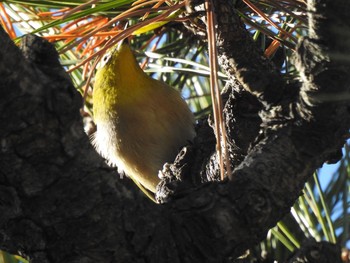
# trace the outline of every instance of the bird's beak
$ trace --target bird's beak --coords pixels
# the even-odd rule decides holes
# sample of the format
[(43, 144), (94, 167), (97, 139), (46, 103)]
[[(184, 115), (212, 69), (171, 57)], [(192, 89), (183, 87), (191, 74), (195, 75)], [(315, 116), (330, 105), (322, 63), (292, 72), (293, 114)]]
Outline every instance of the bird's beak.
[(119, 51), (122, 45), (125, 44), (129, 44), (129, 42), (127, 38), (124, 38), (126, 39), (122, 39), (121, 42), (120, 40), (114, 49), (113, 52), (118, 51)]

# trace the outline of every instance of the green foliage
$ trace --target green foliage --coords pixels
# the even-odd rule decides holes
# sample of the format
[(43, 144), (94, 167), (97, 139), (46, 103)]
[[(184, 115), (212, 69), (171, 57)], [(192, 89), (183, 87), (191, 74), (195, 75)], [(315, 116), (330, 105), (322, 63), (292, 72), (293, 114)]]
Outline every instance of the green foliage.
[(1, 251), (0, 249), (0, 263), (28, 263), (30, 262), (25, 259), (24, 259), (21, 257), (16, 255), (12, 255), (4, 251)]
[(329, 180), (322, 189), (318, 172), (315, 172), (313, 176), (307, 183), (302, 195), (291, 209), (291, 213), (275, 227), (270, 232), (266, 240), (261, 243), (259, 247), (254, 250), (254, 254), (260, 255), (262, 251), (274, 258), (283, 262), (289, 254), (299, 247), (302, 242), (307, 239), (314, 239), (317, 241), (327, 241), (338, 244), (343, 248), (349, 246), (350, 238), (349, 226), (350, 212), (350, 205), (349, 194), (350, 184), (349, 175), (350, 165), (349, 143), (344, 146), (344, 155), (339, 163), (339, 167), (335, 170), (333, 174), (323, 174), (329, 178), (323, 178), (323, 182)]

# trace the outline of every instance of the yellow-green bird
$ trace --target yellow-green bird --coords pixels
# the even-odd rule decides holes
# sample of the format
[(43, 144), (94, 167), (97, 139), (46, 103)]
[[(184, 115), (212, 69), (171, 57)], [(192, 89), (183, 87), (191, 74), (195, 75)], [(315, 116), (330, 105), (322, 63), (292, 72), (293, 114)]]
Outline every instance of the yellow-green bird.
[(128, 44), (120, 44), (108, 51), (102, 59), (100, 67), (96, 74), (93, 92), (93, 115), (97, 128), (93, 138), (93, 143), (99, 153), (108, 160), (111, 165), (115, 165), (136, 182), (152, 192), (156, 192), (156, 187), (159, 181), (158, 172), (165, 162), (172, 162), (181, 148), (192, 140), (195, 136), (193, 115), (185, 102), (177, 91), (163, 82), (154, 79), (147, 75), (139, 66)]

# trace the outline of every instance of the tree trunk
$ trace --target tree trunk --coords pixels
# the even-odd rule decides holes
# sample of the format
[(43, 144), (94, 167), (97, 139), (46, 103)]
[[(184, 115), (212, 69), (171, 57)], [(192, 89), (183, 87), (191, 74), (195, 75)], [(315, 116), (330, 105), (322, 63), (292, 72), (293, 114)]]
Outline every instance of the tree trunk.
[(232, 6), (223, 0), (216, 0), (213, 6), (217, 15), (219, 60), (231, 79), (224, 93), (226, 100), (224, 112), (227, 128), (233, 171), (224, 182), (217, 181), (218, 170), (217, 157), (214, 150), (214, 135), (206, 120), (199, 123), (194, 144), (185, 148), (174, 162), (162, 170), (164, 177), (158, 188), (157, 197), (161, 205), (154, 204), (139, 193), (129, 180), (119, 178), (115, 169), (109, 168), (91, 146), (85, 133), (79, 111), (83, 101), (59, 63), (57, 53), (49, 43), (35, 36), (24, 36), (21, 52), (0, 28), (0, 119), (0, 239), (1, 249), (26, 255), (35, 263), (56, 262), (75, 263), (94, 262), (168, 262), (174, 263), (211, 262), (230, 262), (264, 238), (268, 230), (286, 215), (300, 194), (306, 180), (324, 161), (335, 161), (348, 133), (350, 125), (349, 102), (342, 99), (350, 90), (350, 62), (343, 58), (350, 48), (350, 5), (347, 0), (335, 0), (308, 1), (310, 35), (301, 41), (296, 52), (296, 63), (301, 77), (300, 81), (286, 82), (273, 64), (264, 58), (247, 33)]

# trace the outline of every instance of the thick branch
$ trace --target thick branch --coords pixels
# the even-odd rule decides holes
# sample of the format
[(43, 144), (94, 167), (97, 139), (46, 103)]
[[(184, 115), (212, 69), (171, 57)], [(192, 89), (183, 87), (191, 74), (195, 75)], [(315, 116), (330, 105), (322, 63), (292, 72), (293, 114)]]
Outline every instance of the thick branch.
[(213, 1), (217, 24), (217, 41), (220, 63), (229, 76), (233, 76), (242, 84), (245, 89), (259, 98), (264, 103), (274, 103), (281, 99), (284, 89), (284, 81), (280, 73), (272, 62), (265, 58), (262, 51), (253, 40), (251, 36), (245, 28), (245, 26), (235, 9), (232, 1), (218, 0)]
[[(27, 38), (30, 49), (25, 51), (26, 60), (0, 29), (0, 56), (3, 62), (0, 66), (0, 97), (1, 123), (0, 180), (1, 212), (0, 229), (2, 248), (14, 252), (18, 249), (29, 255), (36, 262), (225, 262), (237, 256), (263, 238), (270, 227), (285, 215), (300, 193), (306, 178), (334, 151), (340, 149), (350, 124), (348, 106), (344, 103), (329, 103), (317, 107), (307, 104), (308, 87), (319, 87), (320, 91), (327, 85), (317, 82), (322, 79), (311, 70), (305, 83), (299, 101), (294, 97), (283, 100), (283, 106), (276, 103), (281, 96), (274, 97), (274, 110), (265, 114), (263, 120), (264, 128), (259, 138), (226, 182), (212, 182), (192, 188), (188, 185), (178, 189), (165, 205), (152, 204), (136, 194), (105, 165), (92, 148), (84, 134), (79, 114), (80, 97), (56, 62), (45, 57), (57, 56), (47, 43), (39, 48), (40, 39)], [(268, 103), (272, 91), (268, 89), (264, 80), (260, 82), (264, 88), (257, 87), (250, 90)], [(331, 61), (331, 69), (349, 74), (349, 67), (338, 61)], [(334, 92), (342, 91), (350, 85), (346, 76), (343, 82), (332, 82)], [(323, 17), (332, 16), (333, 9), (315, 9), (324, 12)], [(337, 16), (347, 16), (347, 12), (339, 10)], [(312, 46), (306, 46), (304, 50), (312, 54)], [(329, 76), (325, 67), (320, 76)], [(330, 44), (325, 40), (317, 39), (323, 45)], [(308, 68), (307, 63), (302, 59), (301, 64)], [(207, 164), (192, 164), (200, 168)], [(180, 167), (186, 171), (187, 162)], [(272, 124), (278, 116), (278, 124)], [(259, 82), (253, 81), (251, 88)], [(273, 72), (267, 64), (268, 72)], [(187, 153), (197, 153), (195, 149)], [(226, 107), (232, 106), (229, 101)]]
[(136, 195), (119, 180), (117, 173), (105, 165), (102, 160), (92, 148), (84, 132), (79, 110), (81, 106), (81, 98), (58, 62), (56, 52), (52, 46), (39, 38), (28, 36), (23, 40), (24, 58), (21, 53), (0, 28), (1, 56), (0, 73), (0, 98), (1, 120), (0, 135), (1, 141), (0, 162), (0, 247), (14, 253), (20, 252), (30, 257), (34, 263), (57, 262), (135, 262), (142, 257), (138, 253), (149, 240), (150, 233), (155, 227), (157, 206)]
[[(335, 106), (348, 101), (350, 74), (349, 76), (350, 61), (346, 58), (349, 50), (350, 34), (350, 19), (348, 15), (349, 8), (349, 4), (347, 0), (337, 1), (325, 0), (320, 3), (313, 1), (308, 1), (309, 11), (309, 15), (310, 35), (301, 42), (298, 48), (297, 64), (303, 83), (298, 104), (298, 108), (301, 115), (306, 119), (314, 118), (321, 119), (325, 119), (324, 112)], [(333, 121), (331, 114), (328, 121)]]
[[(316, 48), (312, 45), (306, 45), (304, 51), (299, 49), (301, 57), (306, 51), (308, 60), (301, 60), (301, 65), (311, 72), (309, 76), (311, 80), (305, 82), (300, 93), (298, 83), (291, 83), (285, 86), (283, 97), (278, 95), (279, 103), (274, 100), (274, 106), (264, 103), (262, 115), (262, 132), (259, 138), (259, 143), (252, 148), (242, 163), (234, 171), (230, 179), (233, 185), (228, 183), (218, 186), (218, 190), (212, 185), (211, 195), (205, 197), (205, 201), (199, 198), (190, 201), (193, 207), (199, 207), (203, 211), (202, 203), (209, 204), (204, 207), (213, 207), (208, 214), (202, 214), (204, 222), (218, 220), (216, 225), (223, 226), (220, 215), (232, 215), (231, 220), (222, 232), (229, 234), (216, 241), (220, 244), (227, 238), (231, 241), (239, 235), (240, 245), (256, 243), (267, 231), (266, 226), (272, 226), (281, 218), (298, 197), (304, 183), (312, 172), (324, 162), (334, 157), (334, 152), (339, 151), (345, 140), (345, 136), (350, 125), (349, 109), (346, 103), (333, 101), (316, 105), (304, 103), (310, 99), (319, 96), (324, 89), (331, 89), (336, 95), (338, 91), (349, 94), (350, 81), (348, 79), (349, 69), (345, 64), (334, 61), (329, 64), (322, 49)], [(334, 10), (327, 1), (317, 1), (318, 10), (322, 7), (322, 13), (317, 14), (316, 21), (318, 25), (323, 20), (330, 22), (325, 17), (338, 17), (336, 25), (343, 24), (343, 17), (347, 15), (346, 11), (338, 10), (333, 14)], [(204, 189), (197, 189), (198, 194), (188, 189), (189, 195), (205, 196)], [(233, 51), (229, 60), (246, 61)], [(258, 69), (252, 73), (262, 75), (266, 73), (258, 60)], [(230, 20), (228, 24), (238, 32), (239, 22)], [(238, 255), (241, 247), (234, 240), (231, 246), (236, 249), (233, 253)], [(338, 34), (336, 38), (328, 37), (328, 33), (323, 35), (327, 39), (344, 43)], [(229, 208), (221, 203), (227, 197), (234, 206)], [(174, 198), (186, 195), (186, 189), (174, 193)], [(343, 77), (332, 78), (333, 70), (342, 72)], [(272, 86), (276, 83), (272, 72), (269, 78)], [(168, 174), (168, 178), (172, 178), (174, 171), (162, 171)], [(322, 69), (322, 76), (318, 76), (319, 63)], [(284, 82), (279, 82), (280, 76), (277, 76), (277, 82), (283, 88)], [(231, 38), (231, 34), (223, 34), (223, 38)], [(304, 90), (314, 90), (312, 95)], [(223, 20), (232, 17), (223, 15)], [(252, 195), (255, 202), (249, 201)], [(328, 77), (334, 81), (329, 84)], [(166, 193), (162, 198), (167, 201)], [(327, 28), (327, 23), (323, 23), (323, 27)], [(227, 5), (220, 5), (226, 10)], [(348, 29), (346, 22), (343, 29)], [(245, 219), (241, 221), (234, 216)], [(235, 38), (240, 39), (241, 35), (237, 37), (233, 34)], [(265, 89), (263, 93), (270, 94)], [(255, 94), (255, 90), (248, 90)], [(331, 43), (327, 45), (338, 46)], [(313, 61), (315, 57), (320, 59)], [(220, 192), (224, 195), (215, 194)]]
[[(220, 65), (226, 72), (232, 82), (236, 82), (238, 80), (244, 89), (255, 96), (264, 104), (274, 103), (279, 101), (283, 95), (285, 83), (279, 71), (272, 61), (268, 60), (264, 55), (262, 51), (246, 29), (244, 24), (240, 17), (234, 5), (239, 1), (213, 0), (209, 8), (215, 13), (217, 38), (216, 44), (218, 49)], [(189, 29), (205, 41), (206, 32), (205, 28), (206, 20), (206, 11), (202, 0), (191, 0), (190, 3), (191, 8), (186, 9), (190, 12), (189, 19), (194, 15), (201, 19), (193, 20), (191, 24), (186, 24)], [(200, 23), (202, 19), (203, 23)]]

